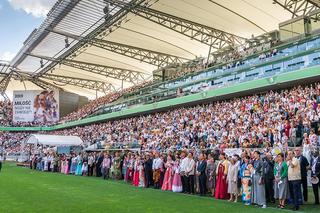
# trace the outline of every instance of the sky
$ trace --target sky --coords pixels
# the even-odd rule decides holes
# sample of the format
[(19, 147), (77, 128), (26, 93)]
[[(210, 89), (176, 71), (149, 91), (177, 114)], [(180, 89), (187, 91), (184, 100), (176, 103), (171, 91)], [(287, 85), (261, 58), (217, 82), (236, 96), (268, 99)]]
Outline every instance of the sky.
[(23, 45), (23, 43), (34, 29), (40, 26), (46, 15), (57, 0), (0, 0), (0, 60), (9, 61), (15, 56)]

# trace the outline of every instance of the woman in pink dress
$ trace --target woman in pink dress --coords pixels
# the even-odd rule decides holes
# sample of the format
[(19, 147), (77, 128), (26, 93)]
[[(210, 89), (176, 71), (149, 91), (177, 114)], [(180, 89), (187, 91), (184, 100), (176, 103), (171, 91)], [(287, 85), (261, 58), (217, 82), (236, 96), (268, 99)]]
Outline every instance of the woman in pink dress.
[(64, 174), (69, 174), (69, 160), (67, 156), (65, 156), (64, 161), (65, 166), (64, 169)]
[(61, 171), (59, 172), (64, 173), (66, 164), (65, 163), (65, 157), (64, 154), (61, 158)]
[(172, 189), (172, 171), (173, 161), (171, 156), (169, 155), (168, 154), (167, 161), (165, 164), (166, 171), (164, 177), (163, 183), (162, 186), (162, 190), (164, 191), (166, 190), (171, 191)]
[(136, 155), (136, 159), (132, 162), (134, 162), (134, 166), (133, 179), (132, 184), (135, 186), (139, 186), (139, 171), (140, 159), (139, 155)]
[(175, 192), (182, 192), (182, 185), (180, 173), (179, 164), (180, 159), (178, 158), (177, 158), (172, 168), (174, 174), (173, 178), (172, 187), (172, 191)]

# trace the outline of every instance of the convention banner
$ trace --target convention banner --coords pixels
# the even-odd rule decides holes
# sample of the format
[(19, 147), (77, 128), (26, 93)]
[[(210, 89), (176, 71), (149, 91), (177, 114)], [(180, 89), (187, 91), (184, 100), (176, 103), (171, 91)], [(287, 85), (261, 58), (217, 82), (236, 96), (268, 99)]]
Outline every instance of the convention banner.
[(32, 122), (47, 123), (54, 122), (59, 120), (59, 91), (49, 91), (33, 90), (28, 91), (13, 91), (13, 123), (22, 122)]

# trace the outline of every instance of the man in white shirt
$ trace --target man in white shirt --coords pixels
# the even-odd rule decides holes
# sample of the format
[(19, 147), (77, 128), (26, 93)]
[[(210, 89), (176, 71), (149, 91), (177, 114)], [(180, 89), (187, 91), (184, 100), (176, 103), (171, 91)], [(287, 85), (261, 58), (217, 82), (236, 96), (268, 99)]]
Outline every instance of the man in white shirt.
[(182, 192), (185, 193), (189, 193), (189, 191), (188, 176), (186, 174), (188, 163), (188, 158), (186, 157), (186, 153), (183, 151), (180, 156), (181, 158), (181, 162), (179, 167), (180, 171), (181, 178), (183, 190)]
[(288, 177), (289, 183), (290, 195), (293, 200), (294, 207), (293, 211), (299, 210), (299, 198), (302, 198), (301, 189), (301, 175), (300, 162), (294, 155), (292, 151), (290, 151), (289, 150), (287, 160), (288, 158)]
[(163, 167), (163, 163), (159, 156), (159, 153), (157, 152), (155, 152), (155, 157), (154, 157), (152, 166), (153, 174), (154, 187), (157, 189), (161, 188), (160, 187), (160, 181), (161, 171)]
[(189, 187), (187, 188), (189, 188), (189, 192), (190, 194), (194, 194), (195, 190), (194, 192), (194, 180), (195, 176), (194, 178), (195, 172), (195, 161), (194, 161), (192, 152), (190, 152), (187, 157), (188, 161), (186, 169), (186, 174), (188, 178), (188, 183), (187, 183)]
[(92, 176), (93, 174), (93, 164), (95, 160), (92, 153), (90, 153), (88, 157), (88, 176)]

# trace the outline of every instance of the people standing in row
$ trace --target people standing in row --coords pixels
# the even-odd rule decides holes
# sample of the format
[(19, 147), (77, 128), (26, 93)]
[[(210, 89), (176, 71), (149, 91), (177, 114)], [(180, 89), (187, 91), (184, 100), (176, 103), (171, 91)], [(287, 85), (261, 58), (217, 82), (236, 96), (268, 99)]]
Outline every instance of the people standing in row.
[[(65, 174), (72, 174), (82, 176), (91, 176), (91, 166), (93, 169), (93, 175), (98, 177), (99, 175), (106, 179), (110, 178), (116, 180), (123, 178), (127, 182), (135, 186), (144, 188), (152, 186), (163, 191), (182, 192), (190, 194), (198, 194), (201, 196), (205, 196), (209, 194), (217, 199), (229, 199), (229, 201), (237, 202), (239, 194), (245, 205), (255, 205), (265, 208), (268, 202), (274, 202), (279, 199), (279, 208), (285, 208), (286, 200), (292, 200), (294, 211), (300, 208), (302, 196), (302, 183), (301, 156), (297, 148), (293, 151), (288, 151), (284, 153), (277, 154), (274, 159), (270, 152), (263, 153), (264, 157), (260, 158), (262, 154), (258, 151), (242, 151), (241, 158), (236, 154), (227, 156), (224, 152), (218, 153), (210, 153), (182, 150), (184, 151), (161, 153), (159, 151), (140, 153), (122, 153), (122, 156), (119, 152), (111, 153), (107, 152), (101, 153), (83, 153), (67, 155), (60, 155), (58, 163), (58, 171)], [(319, 185), (320, 163), (318, 151), (313, 151), (311, 161), (311, 177), (315, 199), (315, 204), (319, 204)], [(32, 158), (32, 162), (37, 164), (29, 168), (43, 171), (48, 171), (48, 155), (57, 159), (54, 154), (48, 152)], [(51, 161), (52, 172), (58, 172), (55, 168), (55, 160)], [(215, 162), (214, 158), (219, 154), (219, 163)]]

